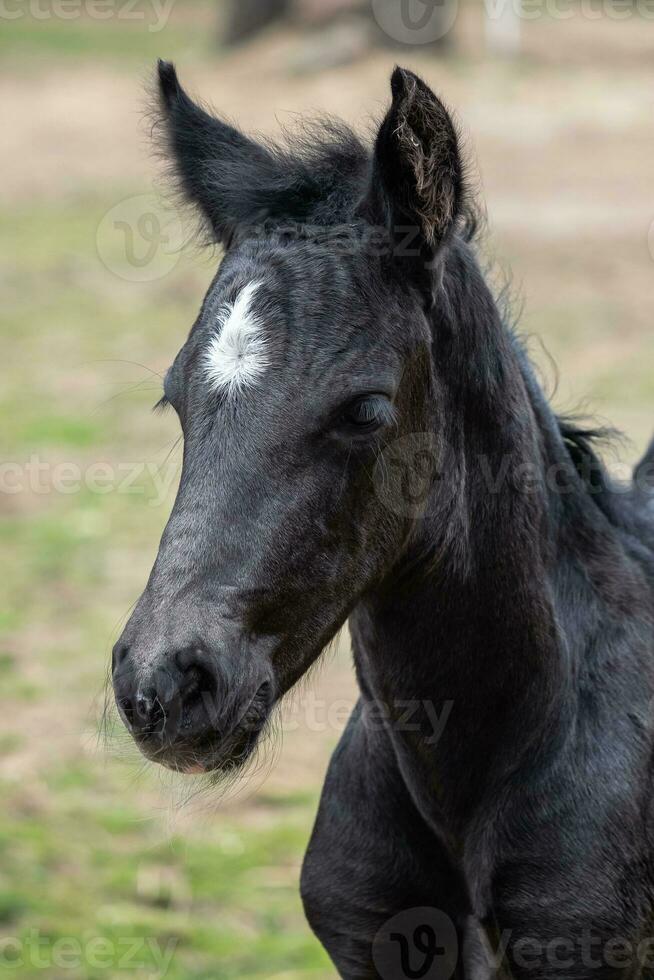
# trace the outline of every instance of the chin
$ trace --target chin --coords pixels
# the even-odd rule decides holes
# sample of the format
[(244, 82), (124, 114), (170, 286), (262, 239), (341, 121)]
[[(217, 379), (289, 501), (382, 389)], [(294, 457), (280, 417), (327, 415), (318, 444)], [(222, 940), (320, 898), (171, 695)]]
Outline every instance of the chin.
[(216, 747), (207, 747), (207, 751), (203, 753), (198, 753), (193, 765), (182, 770), (188, 774), (216, 774), (233, 775), (245, 767), (255, 751), (265, 725), (265, 721), (259, 729), (253, 731), (250, 727), (235, 732), (226, 740)]
[(250, 706), (246, 715), (235, 729), (226, 737), (218, 739), (213, 731), (187, 742), (175, 742), (164, 745), (150, 740), (138, 743), (140, 751), (148, 760), (172, 771), (189, 775), (223, 774), (232, 775), (244, 768), (254, 752), (270, 717), (273, 705), (256, 700)]

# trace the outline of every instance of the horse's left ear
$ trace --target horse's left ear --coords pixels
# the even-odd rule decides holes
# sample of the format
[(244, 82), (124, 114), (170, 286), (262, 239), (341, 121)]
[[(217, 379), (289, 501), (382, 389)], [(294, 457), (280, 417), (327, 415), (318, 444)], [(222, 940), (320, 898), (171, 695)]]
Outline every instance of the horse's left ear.
[(397, 257), (404, 258), (419, 251), (422, 260), (433, 259), (452, 234), (462, 210), (464, 197), (464, 172), (456, 129), (451, 117), (444, 105), (420, 78), (406, 69), (396, 68), (391, 78), (392, 104), (381, 126), (375, 145), (370, 186), (358, 211), (372, 223), (385, 225), (390, 233)]

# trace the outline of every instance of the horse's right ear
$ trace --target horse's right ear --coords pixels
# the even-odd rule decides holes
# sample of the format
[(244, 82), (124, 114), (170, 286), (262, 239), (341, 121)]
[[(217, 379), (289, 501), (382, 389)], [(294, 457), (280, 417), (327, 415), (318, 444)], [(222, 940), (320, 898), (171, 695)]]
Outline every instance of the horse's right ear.
[(186, 199), (198, 207), (209, 229), (212, 239), (225, 245), (229, 243), (239, 226), (256, 224), (265, 221), (269, 214), (267, 190), (274, 185), (278, 175), (278, 162), (267, 148), (247, 137), (237, 129), (206, 112), (189, 97), (180, 84), (174, 67), (170, 62), (158, 61), (158, 74), (160, 109), (165, 134), (167, 151), (171, 156), (174, 175)]

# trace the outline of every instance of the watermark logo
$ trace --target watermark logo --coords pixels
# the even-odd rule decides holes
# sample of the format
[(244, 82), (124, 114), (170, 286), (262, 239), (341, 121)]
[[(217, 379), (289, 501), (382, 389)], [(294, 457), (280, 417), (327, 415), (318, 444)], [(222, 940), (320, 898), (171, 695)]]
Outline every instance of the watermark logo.
[(379, 976), (386, 980), (449, 980), (456, 968), (458, 957), (458, 939), (456, 930), (450, 918), (440, 910), (427, 907), (421, 907), (403, 911), (387, 921), (374, 938), (372, 949), (373, 961)]
[(373, 473), (373, 482), (377, 496), (390, 511), (399, 516), (417, 518), (423, 516), (425, 506), (435, 484), (440, 478), (438, 463), (439, 457), (436, 435), (431, 432), (420, 432), (409, 434), (393, 441), (381, 453), (376, 463)]
[(372, 10), (378, 24), (384, 33), (397, 42), (413, 45), (423, 45), (433, 43), (441, 39), (452, 29), (458, 15), (458, 0), (372, 0)]
[(99, 224), (96, 237), (96, 244), (98, 256), (107, 269), (124, 280), (142, 283), (160, 279), (172, 271), (178, 262), (184, 242), (184, 233), (181, 219), (176, 212), (166, 207), (154, 193), (127, 197), (108, 211)]
[(431, 499), (441, 510), (449, 505), (462, 490), (466, 465), (470, 472), (474, 471), (479, 493), (492, 497), (508, 492), (513, 495), (543, 497), (547, 492), (558, 497), (578, 494), (622, 496), (633, 493), (634, 488), (646, 494), (652, 487), (651, 466), (641, 464), (635, 471), (629, 461), (615, 460), (608, 469), (592, 452), (581, 451), (577, 459), (564, 454), (545, 467), (539, 458), (524, 457), (520, 452), (498, 455), (477, 454), (467, 461), (434, 432), (417, 432), (402, 436), (388, 444), (378, 456), (372, 476), (376, 496), (389, 511), (398, 516), (414, 519), (424, 519)]

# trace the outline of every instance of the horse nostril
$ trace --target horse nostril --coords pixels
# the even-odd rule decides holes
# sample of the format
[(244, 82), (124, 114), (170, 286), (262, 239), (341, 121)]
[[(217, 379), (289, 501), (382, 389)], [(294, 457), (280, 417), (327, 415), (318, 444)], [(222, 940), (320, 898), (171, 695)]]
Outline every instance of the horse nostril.
[(155, 669), (147, 671), (141, 664), (139, 677), (126, 657), (135, 655), (126, 645), (116, 646), (114, 652), (114, 671), (113, 680), (116, 699), (122, 718), (133, 737), (143, 745), (155, 739), (169, 746), (191, 739), (206, 732), (209, 728), (218, 730), (225, 708), (225, 684), (215, 656), (197, 646), (190, 646), (164, 658)]
[(136, 704), (137, 711), (142, 718), (148, 718), (153, 709), (156, 699), (155, 693), (141, 694), (137, 695)]
[(150, 731), (151, 734), (160, 722), (165, 719), (165, 712), (155, 689), (151, 688), (143, 691), (139, 691), (136, 698), (135, 712), (138, 723), (142, 731)]
[(118, 705), (129, 730), (133, 733), (138, 733), (142, 735), (157, 734), (161, 724), (165, 719), (165, 712), (155, 694), (149, 692), (144, 695), (139, 693), (135, 699), (126, 696), (118, 699)]
[(125, 644), (117, 643), (114, 647), (112, 653), (112, 675), (122, 665), (129, 652), (129, 647)]
[(218, 673), (209, 655), (199, 649), (180, 651), (176, 656), (176, 662), (182, 674), (182, 681), (180, 691), (186, 704), (200, 701), (205, 697), (215, 697), (218, 687)]

